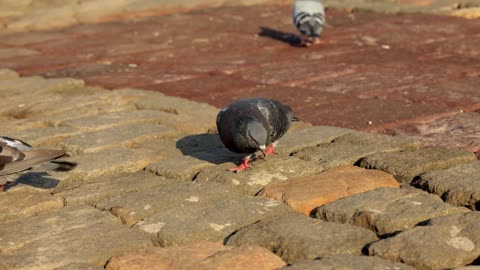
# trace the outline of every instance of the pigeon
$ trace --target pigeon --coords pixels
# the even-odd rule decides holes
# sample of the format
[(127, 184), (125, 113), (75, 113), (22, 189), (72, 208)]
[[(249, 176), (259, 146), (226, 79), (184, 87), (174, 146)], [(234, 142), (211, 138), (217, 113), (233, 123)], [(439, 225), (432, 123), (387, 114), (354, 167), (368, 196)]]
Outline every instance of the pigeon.
[(325, 25), (325, 16), (324, 7), (322, 3), (318, 0), (295, 0), (292, 15), (293, 22), (296, 27), (301, 33), (301, 44), (308, 47), (313, 43), (316, 44), (320, 43), (320, 35)]
[(287, 132), (291, 125), (291, 121), (298, 121), (298, 118), (294, 117), (291, 108), (276, 100), (263, 98), (252, 98), (240, 100), (224, 108), (218, 113), (216, 121), (219, 137), (226, 148), (233, 152), (247, 154), (242, 163), (237, 167), (231, 168), (230, 171), (238, 172), (252, 167), (248, 162), (258, 149), (261, 151), (264, 158), (268, 155), (277, 153), (274, 148), (279, 139)]
[(67, 171), (73, 169), (76, 165), (74, 162), (56, 161), (57, 158), (69, 156), (62, 150), (37, 149), (23, 141), (3, 136), (0, 136), (0, 192), (4, 190), (4, 185), (12, 183), (6, 176), (30, 169), (31, 167), (48, 162), (56, 163), (56, 167), (55, 170), (60, 171)]

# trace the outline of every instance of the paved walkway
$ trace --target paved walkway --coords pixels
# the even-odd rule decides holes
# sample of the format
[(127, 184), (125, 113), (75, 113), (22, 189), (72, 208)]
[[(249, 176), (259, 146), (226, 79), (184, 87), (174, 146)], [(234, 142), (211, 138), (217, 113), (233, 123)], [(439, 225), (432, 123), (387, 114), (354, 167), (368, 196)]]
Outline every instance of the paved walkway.
[(222, 8), (189, 13), (155, 17), (136, 21), (125, 21), (105, 24), (76, 26), (65, 30), (5, 35), (0, 42), (0, 56), (3, 67), (12, 68), (24, 75), (39, 75), (49, 77), (73, 77), (85, 80), (88, 85), (97, 85), (108, 88), (134, 87), (156, 91), (222, 107), (242, 97), (255, 96), (273, 97), (290, 104), (299, 117), (316, 125), (328, 125), (419, 137), (427, 143), (477, 152), (480, 148), (480, 115), (475, 111), (480, 110), (480, 52), (480, 20), (413, 14), (393, 16), (370, 13), (352, 13), (334, 10), (328, 12), (328, 26), (321, 46), (307, 49), (293, 46), (295, 30), (290, 20), (288, 6), (255, 6)]
[[(22, 139), (37, 147), (66, 149), (78, 167), (70, 172), (45, 172), (40, 168), (19, 174), (16, 182), (0, 195), (0, 269), (280, 269), (374, 269), (477, 269), (480, 258), (480, 163), (473, 152), (480, 150), (480, 103), (479, 20), (416, 14), (397, 15), (329, 10), (329, 23), (322, 46), (308, 49), (293, 46), (294, 36), (286, 5), (221, 8), (104, 24), (75, 26), (67, 29), (3, 35), (0, 44), (0, 117), (5, 135)], [(242, 158), (225, 149), (216, 135), (215, 118), (219, 108), (238, 98), (257, 95), (275, 97), (291, 105), (304, 122), (296, 123), (280, 142), (278, 155), (253, 162), (254, 169), (236, 174), (226, 170)]]

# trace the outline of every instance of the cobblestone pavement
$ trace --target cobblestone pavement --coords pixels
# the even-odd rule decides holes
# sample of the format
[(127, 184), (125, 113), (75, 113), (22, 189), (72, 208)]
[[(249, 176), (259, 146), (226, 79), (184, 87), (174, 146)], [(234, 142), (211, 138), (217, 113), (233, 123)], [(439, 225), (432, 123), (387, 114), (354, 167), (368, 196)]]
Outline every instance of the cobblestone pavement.
[[(434, 15), (408, 14), (396, 15), (328, 10), (328, 26), (322, 46), (306, 49), (293, 46), (295, 40), (287, 6), (252, 6), (198, 10), (194, 12), (45, 31), (2, 35), (0, 39), (0, 115), (3, 135), (19, 138), (37, 147), (65, 149), (78, 166), (71, 172), (46, 172), (40, 168), (22, 173), (0, 196), (0, 269), (370, 269), (478, 269), (480, 264), (480, 162), (474, 154), (480, 149), (480, 50), (480, 21)], [(279, 155), (253, 161), (253, 169), (236, 174), (226, 170), (243, 157), (225, 150), (216, 133), (215, 120), (218, 108), (240, 98), (257, 95), (277, 98), (291, 105), (304, 122), (296, 123), (278, 144)], [(441, 6), (439, 0), (423, 4)]]
[(279, 155), (253, 162), (254, 169), (237, 174), (227, 170), (242, 157), (226, 150), (219, 141), (214, 122), (218, 109), (213, 106), (155, 92), (125, 88), (112, 91), (87, 85), (81, 80), (65, 78), (20, 77), (12, 70), (2, 69), (0, 73), (0, 109), (4, 135), (21, 138), (38, 147), (66, 149), (71, 156), (65, 159), (79, 164), (70, 172), (44, 172), (40, 168), (22, 173), (0, 196), (0, 269), (158, 269), (308, 269), (445, 269), (477, 264), (480, 257), (480, 163), (471, 152), (422, 145), (416, 139), (383, 135), (330, 126), (313, 126), (304, 122), (296, 123), (279, 144)]
[(222, 107), (242, 97), (255, 96), (273, 97), (291, 105), (298, 116), (315, 125), (329, 125), (396, 135), (414, 136), (428, 144), (476, 152), (480, 151), (480, 93), (477, 88), (480, 83), (480, 20), (468, 20), (463, 18), (418, 14), (386, 15), (374, 13), (331, 10), (327, 13), (328, 24), (322, 45), (307, 49), (293, 46), (296, 31), (291, 23), (289, 6), (255, 6), (218, 8), (131, 21), (77, 26), (62, 30), (4, 35), (0, 41), (1, 66), (14, 69), (23, 75), (39, 75), (49, 77), (72, 77), (82, 79), (90, 86), (97, 85), (111, 89), (126, 87), (133, 87), (156, 91)]

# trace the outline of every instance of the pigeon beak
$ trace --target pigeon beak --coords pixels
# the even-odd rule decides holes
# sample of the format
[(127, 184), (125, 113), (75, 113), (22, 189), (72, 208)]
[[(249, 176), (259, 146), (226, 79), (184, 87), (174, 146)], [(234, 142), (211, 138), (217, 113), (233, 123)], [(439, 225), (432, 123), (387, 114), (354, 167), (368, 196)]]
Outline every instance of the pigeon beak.
[(259, 145), (259, 149), (263, 155), (263, 159), (264, 157), (265, 159), (266, 155), (264, 151), (266, 148), (266, 146), (265, 145), (261, 145), (260, 147)]

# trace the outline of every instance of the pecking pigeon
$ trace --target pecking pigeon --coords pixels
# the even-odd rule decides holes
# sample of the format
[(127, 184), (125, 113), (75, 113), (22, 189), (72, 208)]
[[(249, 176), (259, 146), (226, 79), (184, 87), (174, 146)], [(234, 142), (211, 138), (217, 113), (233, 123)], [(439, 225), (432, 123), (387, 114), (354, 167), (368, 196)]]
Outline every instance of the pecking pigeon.
[(293, 22), (301, 34), (301, 45), (309, 46), (313, 43), (317, 44), (320, 42), (319, 38), (322, 31), (325, 25), (325, 18), (324, 7), (322, 3), (318, 0), (295, 0), (292, 15)]
[(225, 147), (234, 152), (249, 154), (244, 158), (242, 163), (237, 167), (229, 169), (232, 171), (238, 172), (251, 167), (248, 161), (257, 150), (261, 151), (264, 157), (270, 154), (276, 154), (274, 148), (275, 144), (287, 131), (291, 127), (291, 122), (297, 120), (293, 115), (291, 108), (283, 104), (276, 100), (261, 98), (253, 98), (238, 101), (222, 109), (217, 116), (216, 124), (220, 138)]
[(2, 136), (0, 136), (0, 192), (4, 190), (4, 185), (10, 182), (5, 176), (27, 170), (36, 165), (48, 162), (52, 162), (57, 163), (57, 168), (54, 170), (60, 170), (64, 171), (73, 169), (76, 165), (75, 163), (58, 161), (54, 161), (55, 159), (66, 156), (65, 151), (59, 150), (35, 149), (30, 145), (20, 140)]

